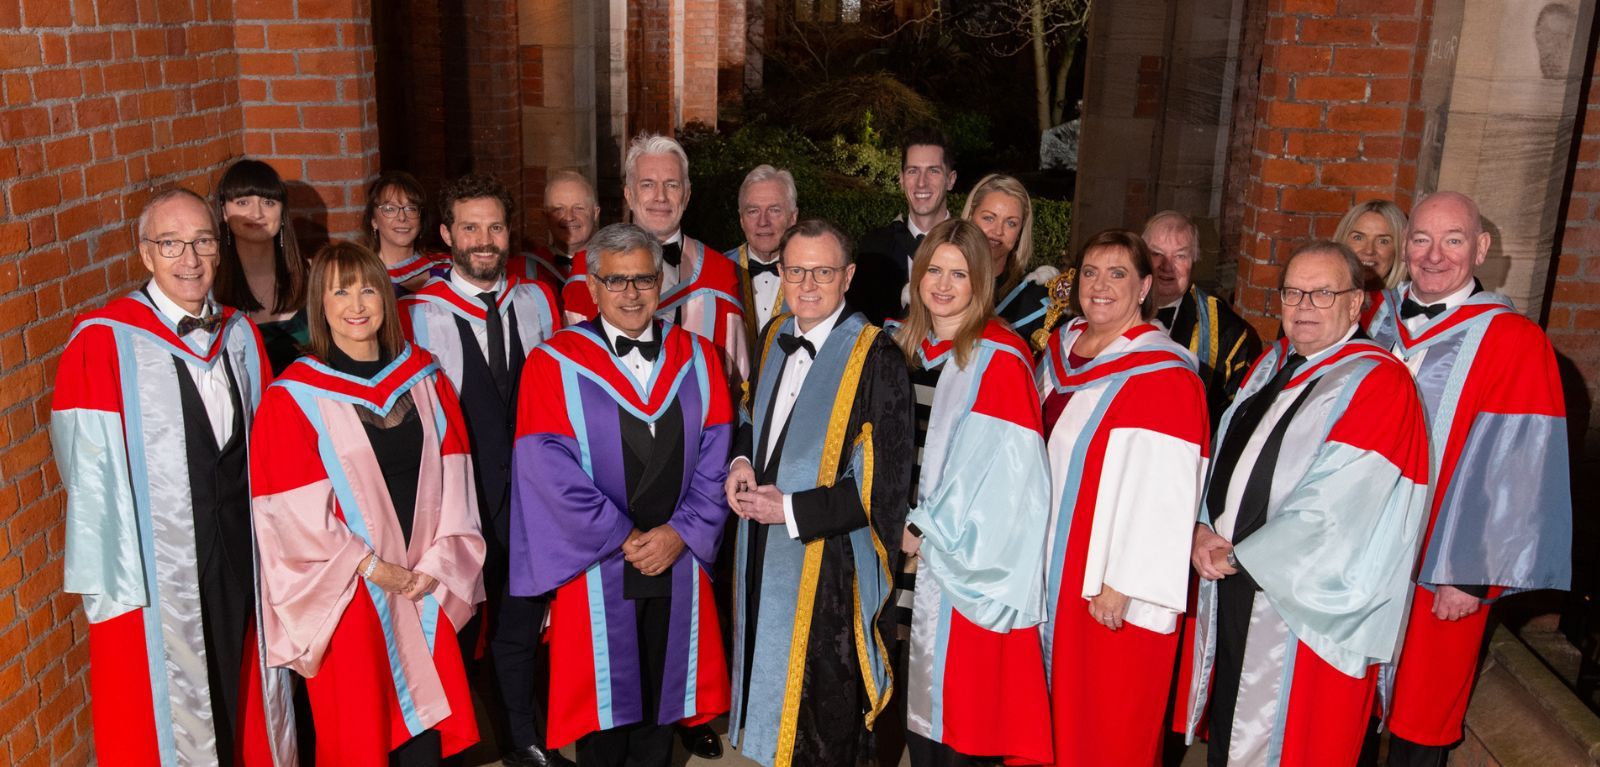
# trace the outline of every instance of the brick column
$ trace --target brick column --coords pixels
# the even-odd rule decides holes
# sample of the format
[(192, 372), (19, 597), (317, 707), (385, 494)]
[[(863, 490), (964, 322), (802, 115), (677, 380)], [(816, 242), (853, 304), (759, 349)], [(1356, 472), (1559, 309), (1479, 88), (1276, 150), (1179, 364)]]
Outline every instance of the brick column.
[(240, 3), (234, 33), (239, 65), (238, 87), (243, 116), (244, 154), (270, 162), (290, 185), (290, 207), (303, 246), (313, 249), (328, 238), (359, 236), (359, 216), (365, 203), (364, 186), (378, 170), (378, 146), (371, 8), (364, 0), (299, 4), (273, 3)]
[(1428, 20), (1434, 0), (1269, 0), (1257, 108), (1257, 127), (1243, 194), (1236, 305), (1268, 338), (1277, 334), (1277, 307), (1272, 297), (1283, 261), (1297, 244), (1314, 237), (1331, 237), (1342, 214), (1357, 201), (1386, 197), (1409, 209), (1424, 115), (1417, 103), (1427, 58)]
[[(1571, 424), (1574, 431), (1587, 425), (1587, 454), (1600, 459), (1600, 409), (1593, 404), (1600, 401), (1600, 345), (1594, 341), (1600, 330), (1600, 75), (1592, 75), (1587, 84), (1586, 109), (1579, 112), (1579, 139), (1570, 180), (1566, 217), (1557, 236), (1556, 256), (1546, 326), (1551, 341), (1573, 369), (1564, 371), (1569, 403), (1586, 402), (1592, 412), (1571, 414), (1590, 417), (1587, 424)], [(1569, 391), (1574, 387), (1583, 387), (1579, 392)]]

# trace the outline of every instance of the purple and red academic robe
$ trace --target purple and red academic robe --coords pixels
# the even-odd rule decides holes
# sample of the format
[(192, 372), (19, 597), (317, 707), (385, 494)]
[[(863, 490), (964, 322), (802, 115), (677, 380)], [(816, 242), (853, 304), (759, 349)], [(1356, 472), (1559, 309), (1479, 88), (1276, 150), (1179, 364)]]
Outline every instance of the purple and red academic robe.
[[(220, 306), (224, 321), (204, 356), (195, 353), (141, 291), (79, 317), (58, 365), (49, 427), (56, 463), (67, 493), (64, 591), (83, 595), (89, 635), (89, 679), (94, 737), (99, 763), (112, 766), (219, 762), (200, 604), (196, 536), (183, 413), (174, 358), (209, 367), (226, 362), (232, 372), (247, 429), (271, 373), (259, 334), (244, 314)], [(262, 665), (263, 646), (253, 626), (246, 640), (240, 688), (242, 732), (235, 735), (235, 764), (296, 765), (294, 725), (287, 673)], [(258, 592), (254, 625), (259, 625), (262, 598)]]
[[(304, 675), (316, 725), (318, 764), (385, 766), (391, 751), (430, 728), (439, 731), (443, 756), (461, 752), (479, 739), (456, 631), (484, 598), (481, 571), (486, 546), (480, 533), (466, 434), (453, 391), (426, 350), (409, 345), (376, 379), (364, 380), (337, 371), (308, 356), (288, 367), (264, 396), (252, 435), (250, 472), (264, 603), (262, 630), (268, 662)], [(407, 393), (423, 428), (416, 500), (409, 544), (402, 532), (380, 468), (357, 408), (382, 416), (389, 414)], [(435, 591), (416, 602), (386, 591), (360, 575), (358, 565), (368, 554), (438, 580)]]
[[(1057, 764), (1157, 765), (1160, 753), (1189, 581), (1189, 553), (1209, 445), (1207, 390), (1196, 372), (1196, 358), (1156, 324), (1137, 324), (1087, 362), (1071, 355), (1087, 324), (1077, 318), (1055, 331), (1039, 365), (1038, 386), (1050, 422), (1047, 440), (1051, 484), (1047, 578), (1048, 621), (1044, 626)], [(1130, 599), (1122, 628), (1114, 631), (1092, 618), (1088, 602), (1109, 586)]]
[(1569, 588), (1571, 560), (1571, 504), (1564, 400), (1554, 353), (1545, 333), (1497, 294), (1479, 291), (1459, 306), (1434, 318), (1414, 337), (1393, 314), (1381, 334), (1395, 340), (1394, 350), (1415, 372), (1430, 425), (1433, 486), (1427, 529), (1403, 651), (1397, 666), (1387, 725), (1394, 734), (1418, 744), (1440, 746), (1459, 742), (1489, 612), (1486, 608), (1458, 621), (1442, 621), (1433, 615), (1433, 590), (1440, 584), (1483, 588), (1485, 599), (1523, 590)]
[(413, 292), (405, 286), (414, 280), (424, 277), (445, 277), (451, 265), (451, 256), (449, 252), (431, 251), (414, 251), (410, 257), (398, 264), (387, 266), (387, 272), (398, 297), (403, 297)]
[[(748, 380), (750, 372), (750, 351), (745, 333), (745, 324), (738, 268), (733, 261), (685, 234), (682, 238), (682, 259), (678, 268), (679, 281), (670, 288), (662, 291), (657, 313), (658, 317), (710, 340), (722, 352), (724, 368), (738, 373), (739, 381)], [(562, 306), (571, 322), (594, 319), (599, 312), (589, 293), (584, 253), (575, 254), (570, 277), (561, 291)]]
[[(474, 296), (464, 295), (447, 278), (436, 278), (398, 302), (406, 337), (428, 351), (457, 391), (462, 390), (465, 365), (465, 354), (456, 320), (463, 319), (471, 326), (483, 326), (487, 321), (486, 307)], [(554, 293), (545, 284), (526, 279), (508, 271), (506, 286), (495, 299), (502, 314), (509, 312), (515, 317), (517, 336), (524, 355), (554, 334), (561, 324)]]
[(964, 366), (957, 364), (951, 342), (922, 341), (918, 358), (924, 369), (943, 366), (933, 397), (915, 506), (906, 519), (921, 531), (920, 565), (914, 596), (907, 684), (907, 730), (966, 755), (1001, 757), (1009, 764), (1043, 764), (1052, 762), (1050, 711), (1038, 625), (1045, 619), (1045, 542), (1049, 516), (1049, 476), (1029, 346), (1000, 319), (991, 319)]
[(732, 405), (717, 350), (706, 340), (673, 325), (661, 325), (662, 346), (649, 384), (641, 387), (613, 353), (596, 321), (561, 330), (533, 352), (524, 366), (520, 386), (511, 507), (510, 592), (521, 597), (552, 593), (548, 633), (551, 670), (548, 745), (557, 749), (587, 734), (637, 723), (645, 716), (635, 604), (623, 594), (625, 560), (620, 549), (635, 525), (629, 514), (620, 412), (653, 424), (675, 404), (682, 414), (683, 468), (677, 505), (667, 522), (687, 546), (670, 570), (670, 627), (656, 724), (703, 723), (728, 710), (729, 684), (709, 574), (728, 512), (723, 492), (731, 437)]
[[(1263, 523), (1232, 548), (1239, 565), (1259, 587), (1247, 608), (1248, 635), (1242, 647), (1236, 702), (1226, 737), (1216, 731), (1219, 714), (1211, 711), (1211, 746), (1217, 749), (1226, 738), (1229, 764), (1308, 765), (1356, 763), (1375, 698), (1379, 665), (1396, 657), (1410, 599), (1410, 578), (1426, 521), (1428, 453), (1425, 413), (1408, 369), (1377, 343), (1351, 339), (1295, 373), (1275, 401), (1297, 396), (1273, 470)], [(1196, 733), (1215, 686), (1233, 681), (1214, 678), (1219, 628), (1219, 581), (1200, 580), (1195, 631), (1184, 643), (1194, 670), (1183, 700), (1190, 740)], [(1223, 444), (1241, 406), (1273, 379), (1292, 349), (1282, 338), (1257, 361), (1224, 418), (1216, 443)], [(1208, 483), (1230, 471), (1230, 483), (1245, 483), (1255, 466), (1212, 465)], [(1212, 527), (1224, 511), (1202, 504), (1199, 522)]]

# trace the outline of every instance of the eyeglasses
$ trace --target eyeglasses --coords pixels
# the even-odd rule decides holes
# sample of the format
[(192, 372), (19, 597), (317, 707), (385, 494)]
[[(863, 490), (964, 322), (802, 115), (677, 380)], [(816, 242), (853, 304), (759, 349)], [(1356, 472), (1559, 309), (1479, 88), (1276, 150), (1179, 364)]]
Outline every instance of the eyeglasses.
[(219, 239), (207, 236), (190, 241), (175, 239), (164, 239), (156, 240), (142, 237), (142, 241), (156, 244), (158, 254), (167, 259), (176, 259), (181, 257), (186, 249), (192, 248), (196, 256), (204, 258), (216, 257), (219, 252)]
[(842, 271), (842, 267), (823, 266), (814, 268), (792, 267), (782, 267), (781, 271), (784, 281), (794, 284), (802, 283), (808, 274), (820, 285), (831, 284)]
[(1360, 288), (1354, 288), (1338, 291), (1324, 289), (1309, 291), (1293, 288), (1281, 288), (1279, 292), (1281, 303), (1286, 306), (1298, 306), (1309, 296), (1312, 306), (1323, 309), (1329, 308), (1333, 306), (1337, 297), (1344, 294), (1360, 290)]
[(631, 284), (633, 288), (641, 292), (652, 290), (658, 285), (659, 275), (653, 274), (647, 275), (618, 275), (598, 276), (594, 277), (609, 292), (615, 293), (624, 291)]
[(377, 207), (378, 212), (386, 219), (393, 219), (399, 217), (403, 213), (405, 218), (415, 218), (419, 216), (420, 208), (415, 205), (408, 205), (402, 206), (391, 204), (384, 204)]

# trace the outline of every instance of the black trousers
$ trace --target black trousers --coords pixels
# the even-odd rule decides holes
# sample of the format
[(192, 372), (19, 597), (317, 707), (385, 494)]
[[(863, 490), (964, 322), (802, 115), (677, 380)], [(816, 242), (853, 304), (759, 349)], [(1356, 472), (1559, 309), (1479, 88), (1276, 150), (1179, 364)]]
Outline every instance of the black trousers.
[(994, 763), (992, 759), (979, 759), (957, 752), (948, 745), (931, 740), (907, 729), (905, 736), (911, 767), (964, 767)]
[(414, 737), (390, 752), (389, 761), (390, 767), (437, 767), (441, 761), (442, 742), (439, 732), (434, 729), (429, 729)]
[(644, 707), (643, 722), (591, 733), (580, 738), (577, 743), (578, 767), (668, 767), (672, 756), (673, 727), (657, 724), (660, 695), (662, 690), (671, 608), (671, 598), (648, 598), (636, 600), (638, 638), (640, 650), (640, 673)]
[(545, 748), (548, 692), (548, 653), (539, 633), (548, 607), (547, 598), (510, 596), (506, 548), (491, 539), (484, 569), (485, 587), (489, 599), (459, 633), (463, 656), (469, 675), (474, 681), (482, 681), (475, 658), (481, 632), (488, 630), (487, 645), (492, 691), (482, 691), (484, 697), (501, 701), (493, 723), (502, 751), (536, 746)]

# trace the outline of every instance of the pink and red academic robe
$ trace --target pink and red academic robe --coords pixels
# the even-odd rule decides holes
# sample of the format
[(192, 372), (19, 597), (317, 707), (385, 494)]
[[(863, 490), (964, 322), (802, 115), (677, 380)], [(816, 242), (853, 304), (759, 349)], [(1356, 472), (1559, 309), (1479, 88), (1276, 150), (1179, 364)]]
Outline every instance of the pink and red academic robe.
[[(1191, 353), (1154, 324), (1138, 324), (1079, 367), (1071, 363), (1071, 351), (1087, 324), (1079, 318), (1055, 331), (1039, 365), (1039, 390), (1047, 413), (1059, 413), (1050, 426), (1047, 444), (1052, 482), (1047, 601), (1050, 612), (1044, 628), (1057, 764), (1159, 765), (1163, 725), (1179, 643), (1178, 627), (1187, 601), (1189, 554), (1209, 440), (1206, 394)], [(1130, 598), (1122, 629), (1113, 631), (1092, 618), (1087, 603), (1108, 585)]]
[[(1259, 586), (1249, 606), (1247, 641), (1242, 645), (1237, 700), (1226, 737), (1218, 733), (1219, 712), (1211, 711), (1211, 748), (1226, 738), (1229, 764), (1308, 765), (1356, 763), (1375, 699), (1378, 666), (1395, 658), (1406, 616), (1412, 572), (1426, 519), (1428, 456), (1425, 414), (1408, 369), (1379, 345), (1368, 340), (1348, 340), (1292, 375), (1276, 401), (1299, 396), (1274, 465), (1264, 522), (1232, 549), (1241, 567)], [(1233, 681), (1212, 678), (1217, 658), (1219, 581), (1200, 580), (1194, 633), (1184, 640), (1194, 672), (1184, 693), (1187, 730), (1192, 741), (1216, 686)], [(1292, 350), (1282, 338), (1257, 361), (1224, 418), (1216, 443), (1222, 445), (1241, 405), (1270, 382)], [(1209, 482), (1230, 471), (1230, 483), (1247, 482), (1253, 467), (1213, 465)], [(1199, 523), (1213, 525), (1226, 514), (1203, 503)]]
[(709, 575), (728, 511), (722, 491), (732, 436), (732, 407), (718, 352), (708, 340), (671, 325), (657, 325), (663, 342), (649, 386), (640, 386), (614, 355), (596, 321), (561, 330), (529, 356), (520, 382), (511, 507), (510, 592), (521, 597), (552, 593), (548, 633), (551, 670), (548, 745), (557, 749), (587, 734), (641, 722), (645, 709), (634, 604), (623, 596), (623, 543), (635, 525), (629, 516), (619, 409), (652, 423), (675, 402), (681, 410), (683, 426), (683, 473), (677, 506), (668, 522), (687, 546), (671, 569), (671, 615), (657, 723), (703, 723), (729, 710), (729, 681)]
[(404, 286), (413, 280), (423, 276), (440, 277), (446, 275), (451, 265), (451, 256), (449, 252), (431, 251), (416, 251), (403, 262), (387, 267), (388, 274), (398, 296), (403, 296), (412, 292)]
[[(430, 728), (440, 732), (443, 756), (461, 752), (479, 739), (456, 631), (484, 598), (481, 571), (486, 546), (480, 532), (465, 430), (453, 391), (427, 352), (410, 344), (375, 380), (362, 380), (339, 372), (308, 356), (291, 365), (265, 394), (252, 435), (251, 478), (264, 601), (263, 628), (268, 663), (293, 669), (305, 677), (317, 727), (317, 763), (382, 767), (393, 749)], [(413, 526), (408, 546), (357, 407), (384, 416), (409, 392), (423, 432)], [(370, 551), (383, 560), (438, 579), (437, 589), (417, 602), (386, 591), (359, 575), (358, 565)]]
[(914, 598), (907, 686), (907, 729), (965, 755), (1003, 757), (1008, 764), (1043, 764), (1052, 761), (1049, 703), (1038, 626), (1045, 618), (1044, 589), (1045, 535), (1049, 520), (1048, 469), (1032, 375), (1032, 350), (999, 319), (990, 320), (964, 368), (957, 365), (951, 343), (923, 342), (918, 354), (925, 369), (942, 366), (932, 404), (915, 507), (907, 517), (922, 532), (921, 561)]
[(1486, 587), (1488, 600), (1513, 591), (1570, 587), (1571, 507), (1564, 400), (1553, 350), (1544, 332), (1497, 294), (1478, 291), (1463, 304), (1433, 319), (1414, 337), (1393, 314), (1382, 331), (1395, 340), (1395, 351), (1415, 372), (1430, 424), (1434, 485), (1425, 541), (1387, 722), (1394, 734), (1422, 745), (1447, 745), (1459, 741), (1487, 620), (1488, 606), (1459, 621), (1443, 621), (1432, 615), (1433, 589), (1439, 584)]
[[(271, 373), (258, 331), (242, 313), (220, 306), (224, 321), (204, 356), (195, 353), (141, 291), (79, 317), (58, 365), (49, 426), (55, 459), (67, 494), (64, 591), (82, 595), (88, 624), (92, 720), (98, 761), (107, 766), (218, 762), (206, 658), (200, 605), (193, 504), (188, 483), (183, 409), (179, 401), (174, 357), (211, 367), (226, 360), (234, 376), (246, 429)], [(246, 642), (239, 708), (244, 730), (236, 736), (235, 762), (247, 765), (295, 765), (294, 723), (287, 674), (263, 665), (260, 638), (253, 629)], [(263, 604), (258, 592), (257, 621)]]
[[(679, 281), (670, 288), (662, 291), (657, 316), (712, 341), (722, 353), (724, 366), (738, 373), (739, 380), (748, 380), (750, 369), (750, 344), (745, 335), (744, 313), (737, 265), (724, 255), (685, 235), (682, 239), (682, 259), (678, 268)], [(570, 322), (595, 319), (598, 310), (589, 294), (584, 253), (574, 254), (571, 275), (561, 293), (562, 305)]]

